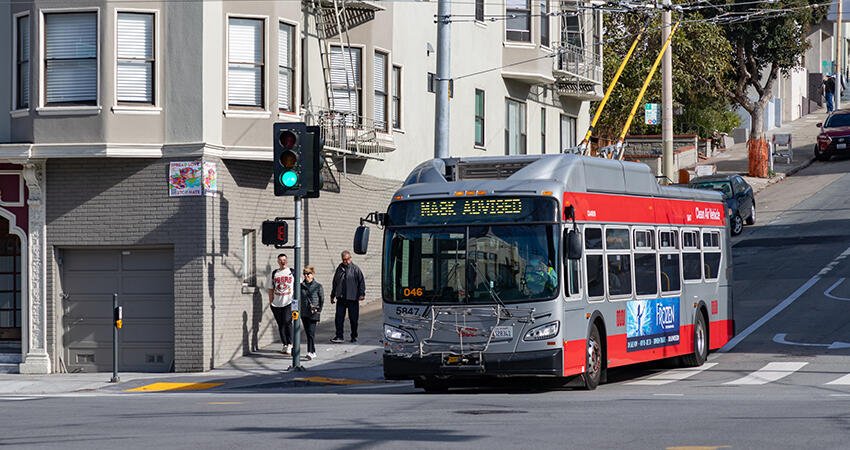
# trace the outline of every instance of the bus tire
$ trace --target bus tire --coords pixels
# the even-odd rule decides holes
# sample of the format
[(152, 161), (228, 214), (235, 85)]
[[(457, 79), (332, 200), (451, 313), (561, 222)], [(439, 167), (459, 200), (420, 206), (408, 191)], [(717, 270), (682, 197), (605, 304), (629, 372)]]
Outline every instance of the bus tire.
[(602, 380), (603, 364), (603, 351), (601, 338), (596, 324), (592, 324), (587, 341), (585, 366), (586, 370), (581, 376), (585, 390), (592, 390), (596, 389)]
[(447, 382), (445, 381), (433, 378), (427, 378), (423, 379), (418, 379), (414, 381), (414, 387), (423, 389), (427, 393), (443, 393), (448, 391), (449, 387)]
[(683, 358), (684, 365), (688, 367), (697, 367), (704, 364), (708, 355), (708, 333), (704, 314), (703, 314), (701, 310), (697, 312), (694, 325), (694, 336), (693, 340), (694, 344), (694, 350), (693, 354), (687, 355)]

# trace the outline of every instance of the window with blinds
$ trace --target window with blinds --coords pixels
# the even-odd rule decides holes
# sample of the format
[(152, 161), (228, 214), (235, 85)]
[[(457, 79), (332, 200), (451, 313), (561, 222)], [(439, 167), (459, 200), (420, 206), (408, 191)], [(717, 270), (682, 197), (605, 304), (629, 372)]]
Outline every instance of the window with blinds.
[(140, 13), (118, 12), (116, 28), (117, 37), (117, 56), (116, 89), (117, 101), (122, 104), (154, 104), (154, 73), (155, 68), (154, 49), (154, 13)]
[(379, 130), (388, 131), (387, 114), (388, 95), (387, 82), (387, 66), (388, 54), (380, 52), (375, 52), (373, 65), (374, 79), (374, 119), (375, 127)]
[(333, 106), (336, 111), (347, 113), (346, 123), (350, 125), (359, 124), (359, 112), (361, 108), (361, 48), (331, 46), (331, 93), (333, 100)]
[(75, 12), (71, 13), (44, 13), (44, 35), (45, 106), (90, 105), (96, 105), (98, 80), (97, 61), (97, 12)]
[(232, 17), (228, 20), (228, 105), (232, 107), (253, 108), (264, 108), (264, 20)]
[(278, 107), (280, 111), (289, 112), (294, 112), (294, 97), (293, 93), (294, 79), (294, 46), (295, 26), (288, 24), (279, 21), (278, 46), (278, 64), (279, 68), (278, 81)]
[(30, 102), (30, 26), (29, 15), (25, 15), (17, 18), (15, 22), (16, 28), (16, 41), (15, 58), (16, 64), (15, 109), (25, 109), (29, 108)]
[(392, 118), (393, 128), (400, 129), (402, 125), (401, 120), (401, 72), (402, 68), (399, 66), (393, 66), (392, 79)]
[(505, 141), (506, 155), (511, 155), (526, 154), (526, 104), (521, 102), (506, 98), (506, 120)]

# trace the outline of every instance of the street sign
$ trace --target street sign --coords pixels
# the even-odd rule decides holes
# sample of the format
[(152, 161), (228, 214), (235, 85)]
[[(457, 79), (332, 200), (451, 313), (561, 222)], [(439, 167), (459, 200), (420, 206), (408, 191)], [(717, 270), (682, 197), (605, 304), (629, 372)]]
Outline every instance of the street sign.
[(658, 125), (660, 122), (660, 105), (656, 103), (645, 103), (645, 124), (650, 125)]

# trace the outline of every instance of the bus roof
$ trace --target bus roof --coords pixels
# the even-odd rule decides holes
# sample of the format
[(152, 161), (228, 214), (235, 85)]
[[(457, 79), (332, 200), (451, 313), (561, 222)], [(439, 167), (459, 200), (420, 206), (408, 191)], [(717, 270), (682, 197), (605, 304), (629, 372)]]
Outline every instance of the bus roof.
[(721, 202), (723, 196), (718, 192), (680, 187), (660, 186), (647, 164), (568, 154), (548, 155), (526, 155), (487, 157), (439, 158), (428, 160), (413, 169), (396, 195), (406, 198), (432, 198), (450, 196), (459, 191), (485, 191), (491, 195), (533, 195), (548, 191), (560, 196), (565, 192), (580, 192), (630, 195)]

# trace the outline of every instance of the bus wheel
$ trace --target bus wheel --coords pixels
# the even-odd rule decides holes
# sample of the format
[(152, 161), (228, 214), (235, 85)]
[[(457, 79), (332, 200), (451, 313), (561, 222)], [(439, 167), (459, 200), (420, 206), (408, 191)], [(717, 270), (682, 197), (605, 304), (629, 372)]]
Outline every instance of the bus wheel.
[(585, 389), (590, 390), (595, 390), (600, 383), (602, 376), (603, 365), (602, 356), (602, 345), (599, 331), (595, 323), (591, 328), (587, 341), (586, 360), (585, 365), (586, 369), (582, 376)]
[(696, 319), (694, 325), (694, 353), (683, 358), (684, 365), (690, 367), (697, 367), (703, 365), (707, 358), (708, 352), (708, 334), (704, 316), (700, 310), (696, 315)]
[(442, 380), (431, 378), (426, 378), (424, 379), (418, 379), (414, 381), (414, 387), (418, 388), (422, 388), (427, 393), (440, 393), (447, 392), (449, 388), (448, 383)]

